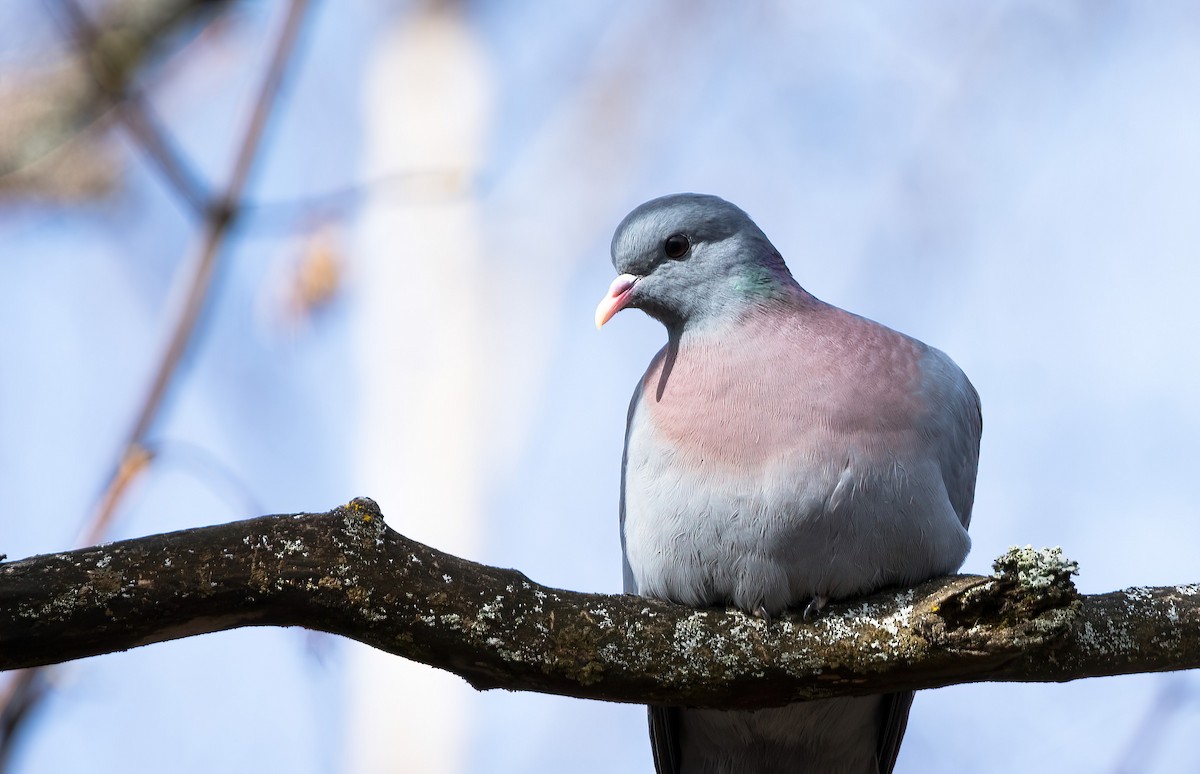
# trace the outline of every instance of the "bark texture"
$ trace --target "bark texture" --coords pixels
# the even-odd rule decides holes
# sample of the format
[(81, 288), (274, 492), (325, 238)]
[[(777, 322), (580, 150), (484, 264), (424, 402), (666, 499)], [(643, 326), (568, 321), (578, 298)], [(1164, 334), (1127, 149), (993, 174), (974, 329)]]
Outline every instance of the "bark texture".
[(792, 616), (766, 622), (730, 609), (697, 610), (634, 597), (585, 594), (540, 586), (518, 572), (476, 564), (409, 540), (386, 526), (374, 501), (363, 498), (328, 513), (271, 516), (131, 540), (0, 564), (0, 670), (45, 665), (187, 636), (251, 625), (300, 626), (344, 635), (400, 656), (452, 671), (478, 689), (507, 688), (614, 701), (733, 708), (767, 707), (802, 699), (926, 688), (977, 681), (1064, 681), (1085, 677), (1200, 667), (1200, 584), (1134, 589), (1081, 597), (1069, 581), (1075, 567), (1054, 551), (1013, 550), (996, 562), (997, 576), (953, 576), (858, 601), (830, 605), (816, 622)]

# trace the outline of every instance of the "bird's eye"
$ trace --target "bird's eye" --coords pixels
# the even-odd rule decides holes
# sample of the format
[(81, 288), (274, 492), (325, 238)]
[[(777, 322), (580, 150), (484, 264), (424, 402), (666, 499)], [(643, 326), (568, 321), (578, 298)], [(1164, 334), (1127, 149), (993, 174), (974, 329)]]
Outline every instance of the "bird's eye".
[(690, 243), (687, 237), (682, 234), (675, 234), (668, 237), (664, 243), (664, 249), (665, 253), (669, 258), (676, 259), (682, 258), (690, 251)]

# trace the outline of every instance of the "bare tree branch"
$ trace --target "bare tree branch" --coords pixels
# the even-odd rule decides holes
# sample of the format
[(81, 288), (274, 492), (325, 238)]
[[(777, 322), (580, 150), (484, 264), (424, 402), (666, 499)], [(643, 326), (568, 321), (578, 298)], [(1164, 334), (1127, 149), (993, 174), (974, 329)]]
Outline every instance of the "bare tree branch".
[(417, 543), (389, 530), (372, 500), (360, 499), (329, 513), (269, 517), (159, 535), (0, 565), (0, 669), (49, 664), (187, 636), (251, 625), (300, 626), (349, 636), (380, 649), (453, 672), (480, 689), (528, 690), (602, 700), (735, 708), (771, 706), (797, 700), (989, 681), (1064, 681), (1085, 677), (1200, 667), (1200, 585), (1135, 589), (1081, 598), (1068, 580), (1074, 567), (1028, 550), (998, 560), (998, 577), (954, 576), (855, 602), (832, 605), (811, 624), (791, 615), (768, 623), (734, 610), (697, 610), (634, 597), (585, 594), (539, 586), (518, 572), (475, 564)]

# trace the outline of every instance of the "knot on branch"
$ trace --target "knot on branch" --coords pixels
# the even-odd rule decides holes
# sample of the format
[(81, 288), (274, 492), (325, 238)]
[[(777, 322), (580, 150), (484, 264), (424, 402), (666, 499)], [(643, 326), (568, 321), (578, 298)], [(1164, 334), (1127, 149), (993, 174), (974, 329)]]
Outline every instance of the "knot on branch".
[(1078, 571), (1078, 564), (1064, 557), (1061, 548), (1034, 549), (1028, 546), (1011, 548), (993, 563), (994, 575), (955, 589), (934, 607), (941, 620), (935, 635), (959, 648), (976, 648), (994, 653), (1016, 653), (1061, 642), (1071, 628), (1080, 609), (1080, 597), (1071, 579)]
[(373, 499), (366, 497), (357, 497), (344, 506), (342, 506), (336, 510), (359, 521), (370, 522), (374, 520), (383, 521), (383, 515), (378, 505)]
[(388, 530), (382, 513), (378, 505), (373, 499), (365, 497), (357, 497), (344, 506), (339, 506), (332, 511), (331, 515), (341, 518), (346, 536), (350, 538), (350, 542), (362, 548), (371, 548), (378, 544)]

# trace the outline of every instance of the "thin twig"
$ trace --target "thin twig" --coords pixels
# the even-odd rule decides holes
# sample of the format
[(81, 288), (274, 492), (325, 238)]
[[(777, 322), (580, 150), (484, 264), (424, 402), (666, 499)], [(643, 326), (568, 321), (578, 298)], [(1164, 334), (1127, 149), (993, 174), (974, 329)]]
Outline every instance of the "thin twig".
[[(85, 546), (99, 541), (107, 532), (119, 503), (130, 485), (146, 467), (145, 438), (161, 410), (166, 394), (184, 356), (193, 344), (199, 322), (209, 296), (220, 253), (230, 229), (240, 213), (240, 201), (291, 57), (308, 5), (308, 0), (292, 0), (273, 54), (244, 132), (226, 188), (217, 199), (209, 199), (198, 186), (192, 188), (190, 172), (174, 152), (165, 132), (149, 118), (144, 106), (134, 94), (124, 93), (123, 115), (138, 116), (128, 124), (135, 136), (178, 191), (204, 214), (205, 232), (193, 266), (188, 295), (181, 306), (146, 397), (128, 435), (116, 465), (108, 479), (90, 522), (82, 529), (79, 542)], [(21, 722), (41, 697), (33, 688), (40, 682), (32, 672), (20, 672), (0, 693), (0, 717), (13, 721), (0, 730), (0, 768)], [(95, 39), (94, 30), (74, 0), (59, 0), (70, 16), (79, 46), (88, 54)], [(106, 90), (103, 76), (95, 79)]]
[(231, 205), (240, 198), (250, 173), (267, 123), (276, 102), (308, 5), (308, 0), (292, 0), (271, 61), (258, 95), (252, 115), (245, 131), (236, 161), (223, 198), (225, 202)]
[(19, 670), (0, 689), (0, 773), (6, 770), (13, 749), (12, 741), (17, 730), (27, 719), (47, 690), (46, 674), (50, 667)]
[(110, 476), (96, 516), (80, 538), (82, 546), (98, 542), (106, 532), (116, 506), (128, 485), (137, 476), (122, 476), (120, 472), (143, 454), (142, 447), (146, 436), (158, 414), (173, 377), (190, 344), (208, 297), (222, 245), (228, 232), (240, 213), (240, 199), (251, 170), (269, 115), (274, 104), (308, 4), (307, 0), (293, 0), (241, 142), (229, 181), (220, 198), (207, 206), (207, 224), (201, 248), (197, 256), (188, 292), (149, 390), (125, 443), (117, 466)]

